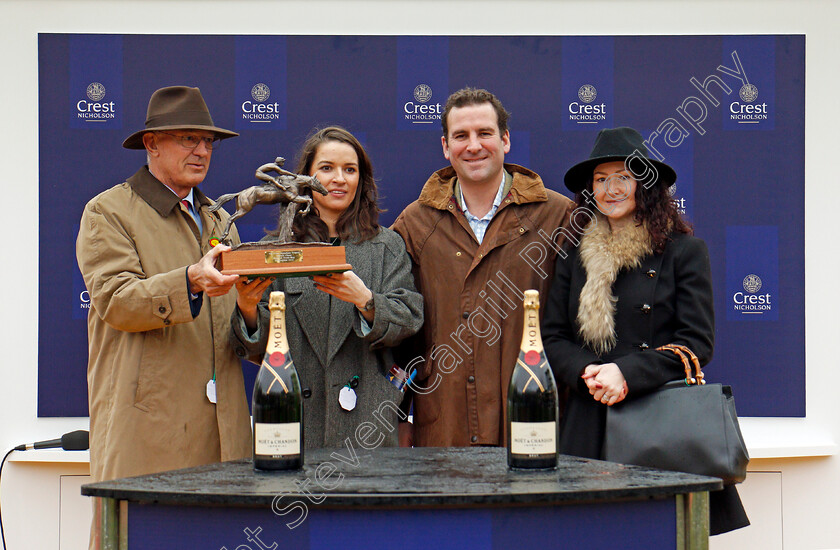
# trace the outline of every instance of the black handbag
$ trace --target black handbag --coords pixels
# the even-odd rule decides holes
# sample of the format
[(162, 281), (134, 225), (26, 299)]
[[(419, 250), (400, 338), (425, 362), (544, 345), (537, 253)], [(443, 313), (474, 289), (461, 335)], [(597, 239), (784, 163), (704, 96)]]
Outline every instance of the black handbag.
[[(682, 359), (686, 372), (686, 379), (667, 383), (653, 393), (608, 407), (604, 452), (605, 459), (611, 461), (723, 478), (725, 484), (739, 483), (745, 479), (749, 456), (739, 425), (731, 387), (719, 384), (706, 384), (697, 358), (687, 347), (670, 344), (657, 349), (673, 351)], [(689, 359), (694, 365), (696, 373), (693, 377)]]

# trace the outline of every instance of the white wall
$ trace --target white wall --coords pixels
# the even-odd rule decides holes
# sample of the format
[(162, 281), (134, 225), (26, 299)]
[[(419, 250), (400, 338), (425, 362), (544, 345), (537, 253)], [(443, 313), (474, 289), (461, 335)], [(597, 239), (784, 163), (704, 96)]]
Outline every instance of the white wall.
[(86, 428), (86, 419), (37, 419), (38, 181), (37, 32), (248, 34), (552, 34), (746, 34), (789, 33), (806, 35), (806, 286), (807, 419), (746, 421), (749, 443), (765, 458), (754, 461), (752, 470), (781, 472), (783, 539), (785, 548), (840, 548), (840, 508), (835, 499), (840, 490), (840, 457), (778, 458), (786, 455), (830, 453), (840, 439), (840, 400), (836, 396), (840, 375), (834, 350), (840, 338), (836, 316), (840, 306), (836, 284), (840, 267), (833, 231), (838, 205), (834, 163), (840, 143), (835, 128), (840, 115), (837, 92), (840, 88), (840, 34), (835, 26), (840, 17), (840, 4), (829, 1), (599, 1), (399, 1), (395, 0), (345, 1), (221, 1), (114, 0), (80, 1), (0, 1), (0, 191), (3, 197), (4, 245), (0, 250), (0, 287), (3, 296), (0, 341), (0, 451), (30, 440), (52, 438), (72, 429)]

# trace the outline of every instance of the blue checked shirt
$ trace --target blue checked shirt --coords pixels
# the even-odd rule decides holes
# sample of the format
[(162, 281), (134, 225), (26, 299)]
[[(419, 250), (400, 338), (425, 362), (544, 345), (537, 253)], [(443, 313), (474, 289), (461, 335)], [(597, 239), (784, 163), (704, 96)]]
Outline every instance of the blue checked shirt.
[(481, 244), (489, 224), (499, 207), (503, 198), (503, 194), (505, 181), (505, 175), (504, 173), (497, 193), (491, 208), (482, 218), (478, 218), (469, 212), (466, 205), (461, 187), (459, 185), (459, 204), (479, 244)]

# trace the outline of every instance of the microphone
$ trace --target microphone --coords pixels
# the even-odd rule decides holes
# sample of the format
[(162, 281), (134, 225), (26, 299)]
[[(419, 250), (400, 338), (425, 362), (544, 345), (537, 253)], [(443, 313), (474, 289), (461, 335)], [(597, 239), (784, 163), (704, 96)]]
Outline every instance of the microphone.
[(22, 451), (36, 449), (63, 448), (61, 449), (70, 451), (77, 450), (89, 450), (89, 432), (84, 430), (78, 430), (64, 434), (61, 438), (36, 442), (28, 444), (21, 444), (14, 448), (15, 451)]

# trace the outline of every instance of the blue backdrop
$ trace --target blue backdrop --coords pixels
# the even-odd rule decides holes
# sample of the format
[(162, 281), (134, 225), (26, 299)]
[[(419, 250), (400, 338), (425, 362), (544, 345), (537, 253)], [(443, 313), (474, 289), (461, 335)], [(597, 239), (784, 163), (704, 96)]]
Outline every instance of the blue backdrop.
[[(144, 154), (121, 148), (124, 137), (143, 127), (148, 99), (157, 87), (180, 84), (200, 87), (217, 124), (242, 133), (214, 152), (212, 167), (202, 189), (212, 197), (253, 185), (255, 168), (281, 154), (292, 168), (297, 150), (313, 127), (339, 123), (357, 134), (370, 153), (386, 211), (381, 220), (387, 226), (418, 194), (428, 175), (447, 164), (440, 147), (440, 112), (448, 94), (467, 85), (492, 90), (512, 114), (510, 160), (539, 172), (549, 187), (567, 194), (561, 180), (566, 168), (587, 157), (599, 129), (628, 124), (648, 136), (649, 149), (679, 173), (672, 197), (710, 248), (714, 281), (717, 330), (715, 357), (707, 369), (707, 379), (732, 384), (741, 416), (805, 416), (804, 297), (804, 36), (494, 37), (70, 35), (39, 34), (40, 219), (38, 416), (87, 416), (87, 295), (75, 261), (75, 241), (83, 205), (94, 195), (123, 181), (145, 162)], [(244, 239), (256, 240), (274, 224), (275, 209), (261, 206), (237, 224)], [(246, 383), (251, 384), (256, 366), (246, 366)]]

